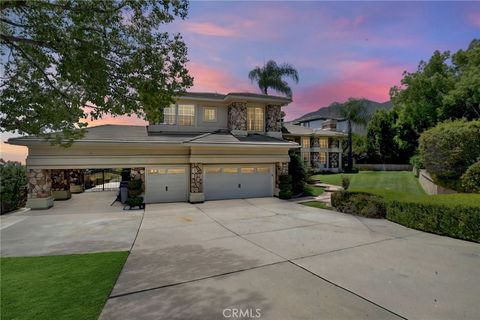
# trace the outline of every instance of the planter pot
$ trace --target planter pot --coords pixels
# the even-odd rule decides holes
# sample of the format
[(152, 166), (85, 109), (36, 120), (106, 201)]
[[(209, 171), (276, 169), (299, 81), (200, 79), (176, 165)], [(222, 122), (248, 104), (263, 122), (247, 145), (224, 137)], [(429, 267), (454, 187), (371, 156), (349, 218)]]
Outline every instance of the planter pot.
[(82, 185), (75, 185), (71, 184), (70, 187), (70, 192), (75, 194), (84, 192), (84, 189)]
[(51, 196), (44, 198), (29, 198), (27, 201), (26, 206), (27, 208), (31, 208), (33, 210), (43, 209), (47, 209), (53, 206), (54, 204), (54, 198)]
[(71, 198), (71, 194), (70, 190), (61, 190), (59, 191), (52, 191), (52, 195), (55, 201), (56, 200), (67, 200)]

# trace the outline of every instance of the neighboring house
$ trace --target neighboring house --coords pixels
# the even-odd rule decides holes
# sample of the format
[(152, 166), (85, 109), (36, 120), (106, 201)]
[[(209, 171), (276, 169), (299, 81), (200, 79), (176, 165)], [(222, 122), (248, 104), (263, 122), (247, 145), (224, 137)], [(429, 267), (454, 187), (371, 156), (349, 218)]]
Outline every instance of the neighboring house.
[(259, 197), (278, 195), (278, 176), (288, 174), (289, 149), (299, 147), (295, 142), (282, 140), (281, 125), (281, 108), (292, 101), (287, 98), (251, 93), (230, 93), (225, 95), (213, 93), (188, 93), (178, 99), (176, 104), (164, 109), (164, 123), (146, 126), (104, 125), (89, 128), (85, 136), (68, 148), (53, 146), (42, 138), (31, 136), (9, 139), (8, 143), (28, 147), (27, 165), (29, 185), (28, 206), (35, 208), (44, 208), (52, 205), (52, 179), (56, 188), (67, 190), (80, 169), (107, 168), (132, 168), (141, 173), (145, 189), (145, 199), (146, 203), (179, 201), (200, 202), (207, 200)]
[[(346, 119), (342, 118), (330, 118), (322, 116), (313, 116), (305, 118), (298, 120), (293, 121), (290, 123), (297, 125), (308, 128), (315, 129), (321, 129), (324, 122), (328, 120), (336, 120), (336, 131), (342, 132), (346, 133), (348, 129), (348, 124)], [(352, 123), (352, 132), (358, 134), (362, 135), (366, 135), (367, 131), (366, 125), (362, 124)]]
[(342, 170), (342, 141), (348, 136), (345, 133), (337, 131), (337, 121), (333, 119), (323, 120), (319, 128), (314, 129), (289, 123), (284, 123), (284, 138), (297, 143), (301, 146), (298, 151), (305, 164), (315, 170), (320, 171), (327, 171), (338, 172)]

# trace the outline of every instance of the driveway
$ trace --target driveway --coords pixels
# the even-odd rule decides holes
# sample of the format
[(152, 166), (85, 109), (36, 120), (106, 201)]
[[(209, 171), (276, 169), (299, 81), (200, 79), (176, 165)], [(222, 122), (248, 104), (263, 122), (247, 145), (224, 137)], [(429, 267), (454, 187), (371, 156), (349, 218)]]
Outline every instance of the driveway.
[(139, 232), (130, 255), (101, 315), (101, 319), (236, 319), (241, 318), (280, 319), (469, 319), (477, 319), (480, 312), (480, 245), (412, 230), (385, 220), (364, 219), (331, 211), (312, 208), (273, 198), (215, 201), (194, 205), (184, 203), (150, 205), (146, 208)]
[(92, 192), (90, 193), (74, 194), (71, 199), (64, 201), (55, 201), (54, 206), (47, 210), (37, 210), (13, 213), (1, 216), (0, 232), (1, 242), (0, 251), (2, 257), (9, 256), (29, 256), (52, 255), (108, 251), (127, 251), (131, 249), (142, 218), (143, 212), (135, 211), (123, 211), (121, 206), (118, 202), (111, 205), (116, 196), (114, 192)]

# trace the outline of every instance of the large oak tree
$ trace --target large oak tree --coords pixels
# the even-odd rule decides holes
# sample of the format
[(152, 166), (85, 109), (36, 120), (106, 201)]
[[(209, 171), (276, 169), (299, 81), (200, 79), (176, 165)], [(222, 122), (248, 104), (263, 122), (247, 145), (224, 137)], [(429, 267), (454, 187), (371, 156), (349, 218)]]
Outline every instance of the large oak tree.
[(151, 121), (161, 121), (163, 108), (173, 102), (174, 97), (182, 93), (194, 83), (186, 68), (187, 58), (187, 48), (180, 35), (166, 32), (164, 26), (176, 18), (185, 19), (188, 11), (188, 0), (163, 1), (149, 0), (102, 0), (78, 1), (66, 0), (4, 1), (0, 3), (0, 33), (2, 68), (0, 96), (1, 108), (0, 118), (1, 130), (45, 136), (56, 142), (68, 143), (82, 134), (86, 124), (81, 118), (97, 119), (107, 115), (137, 115)]

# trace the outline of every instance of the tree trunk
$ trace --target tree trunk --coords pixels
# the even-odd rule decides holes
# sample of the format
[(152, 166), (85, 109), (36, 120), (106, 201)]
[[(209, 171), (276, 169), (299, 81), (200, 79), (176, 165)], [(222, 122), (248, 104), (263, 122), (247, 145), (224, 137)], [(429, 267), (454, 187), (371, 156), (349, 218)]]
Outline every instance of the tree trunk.
[(351, 172), (353, 168), (353, 163), (352, 144), (352, 127), (351, 122), (352, 121), (348, 120), (348, 165), (347, 168), (349, 169), (347, 170)]

